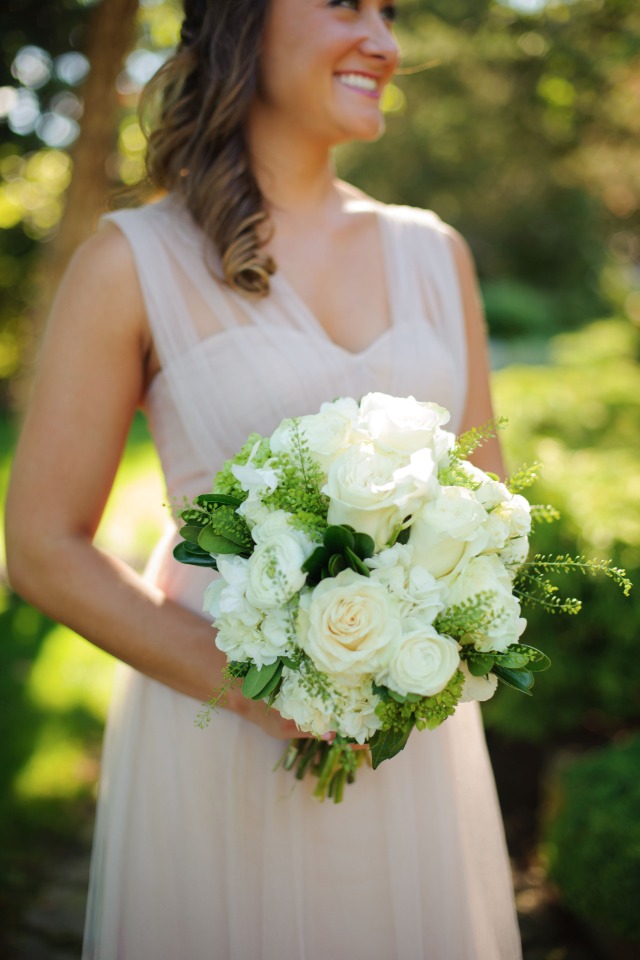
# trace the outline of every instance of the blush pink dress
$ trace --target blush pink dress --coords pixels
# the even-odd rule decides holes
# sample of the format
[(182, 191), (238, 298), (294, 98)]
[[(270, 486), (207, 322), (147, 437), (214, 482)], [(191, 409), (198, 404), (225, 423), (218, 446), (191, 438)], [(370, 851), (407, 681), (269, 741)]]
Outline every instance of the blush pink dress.
[[(284, 745), (233, 713), (220, 710), (205, 730), (194, 725), (200, 702), (120, 665), (106, 731), (82, 960), (519, 960), (521, 951), (502, 823), (477, 704), (464, 705), (436, 731), (414, 734), (403, 753), (376, 771), (362, 768), (341, 805), (313, 800), (310, 785), (274, 768)], [(452, 411), (451, 429), (458, 430), (465, 402), (467, 357), (460, 291), (448, 239), (435, 213), (365, 200), (356, 202), (377, 219), (384, 254), (392, 327), (357, 355), (334, 343), (280, 271), (273, 276), (270, 297), (252, 302), (227, 288), (206, 269), (220, 264), (179, 200), (171, 194), (154, 205), (108, 214), (131, 245), (162, 370), (147, 391), (146, 410), (172, 502), (209, 490), (214, 472), (241, 446), (250, 432), (271, 433), (282, 418), (314, 412), (324, 400), (378, 391), (436, 401)], [(180, 565), (171, 557), (176, 528), (170, 524), (146, 572), (170, 597), (199, 613), (210, 572)]]

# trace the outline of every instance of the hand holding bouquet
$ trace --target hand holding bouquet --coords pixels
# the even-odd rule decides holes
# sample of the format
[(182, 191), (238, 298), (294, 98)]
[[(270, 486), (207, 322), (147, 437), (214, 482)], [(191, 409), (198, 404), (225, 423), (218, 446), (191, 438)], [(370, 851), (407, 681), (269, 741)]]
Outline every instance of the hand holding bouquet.
[[(217, 646), (227, 654), (229, 681), (241, 678), (243, 695), (266, 703), (318, 739), (292, 741), (282, 760), (300, 778), (310, 771), (318, 777), (315, 795), (339, 800), (365, 754), (351, 749), (353, 744), (369, 744), (374, 768), (403, 749), (413, 729), (433, 729), (451, 716), (460, 702), (489, 699), (500, 681), (529, 694), (535, 672), (549, 667), (547, 655), (520, 641), (526, 622), (521, 615), (521, 601), (540, 602), (551, 609), (577, 613), (579, 602), (559, 599), (547, 578), (548, 569), (602, 570), (629, 592), (629, 580), (609, 563), (567, 557), (527, 559), (532, 518), (550, 519), (549, 508), (533, 508), (518, 491), (532, 481), (531, 472), (523, 471), (509, 487), (465, 459), (492, 431), (491, 426), (456, 437), (444, 429), (450, 414), (437, 404), (373, 393), (358, 402), (347, 397), (323, 405), (318, 414), (283, 421), (269, 439), (254, 434), (216, 476), (212, 490), (181, 511), (183, 540), (174, 551), (178, 561), (217, 568), (220, 575), (206, 590), (204, 607), (214, 619)], [(321, 738), (336, 734), (332, 744)]]

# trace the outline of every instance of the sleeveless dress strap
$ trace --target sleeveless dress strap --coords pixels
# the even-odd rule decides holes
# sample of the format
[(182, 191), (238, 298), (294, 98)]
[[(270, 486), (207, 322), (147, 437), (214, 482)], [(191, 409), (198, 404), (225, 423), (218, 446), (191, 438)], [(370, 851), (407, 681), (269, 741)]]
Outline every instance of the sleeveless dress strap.
[(450, 238), (445, 224), (434, 211), (402, 205), (389, 205), (389, 220), (396, 232), (395, 255), (395, 270), (403, 306), (398, 315), (402, 322), (414, 322), (417, 307), (432, 325), (436, 334), (452, 356), (457, 370), (464, 371), (465, 391), (467, 378), (467, 345), (465, 319), (459, 278)]
[[(161, 366), (161, 374), (168, 387), (182, 426), (192, 445), (196, 460), (204, 470), (210, 470), (225, 437), (225, 418), (221, 411), (211, 410), (208, 382), (210, 372), (202, 345), (206, 337), (238, 325), (221, 291), (206, 269), (198, 239), (182, 229), (172, 210), (171, 197), (165, 200), (142, 207), (111, 212), (102, 216), (99, 223), (111, 222), (121, 230), (131, 247), (142, 292), (151, 333)], [(198, 323), (193, 320), (198, 311), (205, 318)]]

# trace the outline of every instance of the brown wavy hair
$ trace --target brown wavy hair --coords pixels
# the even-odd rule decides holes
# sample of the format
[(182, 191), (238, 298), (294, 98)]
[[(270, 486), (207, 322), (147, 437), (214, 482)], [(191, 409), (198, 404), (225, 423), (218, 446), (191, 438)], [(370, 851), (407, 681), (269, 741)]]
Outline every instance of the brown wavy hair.
[[(269, 276), (276, 271), (273, 259), (259, 250), (271, 233), (260, 237), (258, 227), (270, 226), (264, 200), (251, 167), (249, 153), (244, 134), (244, 122), (258, 86), (259, 57), (269, 0), (185, 0), (183, 21), (178, 47), (147, 85), (140, 101), (139, 116), (148, 141), (146, 163), (148, 179), (155, 187), (180, 194), (192, 216), (220, 254), (225, 281), (233, 288), (249, 296), (262, 297), (269, 293)], [(147, 115), (153, 117), (150, 127)]]

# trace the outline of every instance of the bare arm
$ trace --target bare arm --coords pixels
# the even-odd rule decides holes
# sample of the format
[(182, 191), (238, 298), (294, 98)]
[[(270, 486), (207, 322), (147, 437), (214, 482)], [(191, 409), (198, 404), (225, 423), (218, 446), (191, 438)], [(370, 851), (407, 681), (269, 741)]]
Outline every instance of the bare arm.
[[(466, 328), (468, 363), (468, 390), (461, 431), (480, 426), (495, 418), (491, 398), (489, 376), (490, 378), (486, 322), (478, 288), (476, 273), (472, 255), (466, 242), (458, 232), (449, 227), (447, 231), (453, 248), (461, 289)], [(483, 470), (494, 472), (501, 478), (505, 478), (505, 469), (499, 442), (496, 438), (490, 440), (477, 450), (470, 459)]]
[[(222, 684), (221, 671), (227, 659), (215, 646), (210, 623), (165, 596), (118, 559), (101, 551), (92, 543), (114, 478), (134, 412), (144, 394), (146, 362), (151, 346), (142, 296), (128, 243), (118, 229), (110, 225), (79, 248), (63, 280), (51, 312), (32, 400), (15, 459), (7, 501), (6, 532), (9, 576), (16, 590), (30, 603), (145, 674), (191, 696), (205, 700)], [(299, 736), (295, 725), (272, 710), (265, 716), (265, 705), (245, 701), (236, 689), (229, 692), (226, 705), (277, 737)]]

